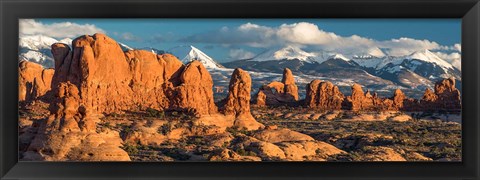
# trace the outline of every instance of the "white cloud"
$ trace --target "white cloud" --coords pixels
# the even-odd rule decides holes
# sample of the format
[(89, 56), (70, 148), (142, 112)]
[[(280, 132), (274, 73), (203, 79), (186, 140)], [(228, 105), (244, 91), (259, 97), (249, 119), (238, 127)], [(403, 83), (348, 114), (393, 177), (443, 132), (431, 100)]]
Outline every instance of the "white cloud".
[(20, 19), (19, 22), (19, 32), (20, 36), (27, 35), (43, 35), (55, 38), (75, 38), (82, 35), (100, 33), (105, 33), (105, 31), (91, 24), (80, 24), (68, 22), (55, 23), (49, 24), (45, 24), (37, 21), (33, 19)]
[(460, 70), (461, 70), (461, 54), (457, 52), (450, 53), (438, 52), (434, 52), (437, 56), (445, 60), (450, 63), (455, 67)]
[(346, 37), (337, 35), (331, 32), (326, 32), (314, 24), (306, 22), (301, 22), (290, 24), (283, 24), (277, 27), (271, 27), (248, 23), (241, 25), (236, 28), (230, 28), (224, 27), (217, 31), (194, 35), (181, 40), (188, 42), (214, 43), (223, 44), (242, 44), (254, 47), (264, 47), (285, 46), (289, 45), (299, 47), (304, 47), (314, 51), (323, 51), (339, 53), (347, 55), (371, 54), (377, 56), (382, 56), (386, 54), (396, 56), (408, 55), (416, 51), (425, 50), (447, 50), (461, 52), (460, 44), (456, 44), (452, 46), (447, 46), (441, 45), (436, 42), (424, 39), (422, 40), (405, 37), (395, 39), (380, 41), (355, 35)]
[(455, 43), (453, 47), (455, 48), (453, 49), (459, 52), (461, 52), (461, 44), (457, 43), (456, 45)]
[(386, 41), (381, 41), (377, 43), (380, 48), (386, 48), (388, 54), (394, 56), (398, 56), (410, 54), (416, 51), (428, 49), (430, 50), (434, 50), (443, 49), (443, 47), (437, 43), (427, 40), (421, 40), (404, 37), (397, 39), (393, 39)]
[(254, 53), (247, 51), (243, 49), (231, 49), (229, 52), (229, 58), (235, 60), (249, 59), (254, 57), (255, 55)]
[(303, 22), (298, 23), (290, 24), (284, 24), (279, 27), (276, 31), (277, 36), (281, 39), (285, 40), (285, 41), (297, 44), (307, 44), (311, 45), (318, 44), (325, 44), (330, 43), (338, 39), (339, 37), (333, 33), (329, 33), (319, 29), (317, 25), (309, 23)]

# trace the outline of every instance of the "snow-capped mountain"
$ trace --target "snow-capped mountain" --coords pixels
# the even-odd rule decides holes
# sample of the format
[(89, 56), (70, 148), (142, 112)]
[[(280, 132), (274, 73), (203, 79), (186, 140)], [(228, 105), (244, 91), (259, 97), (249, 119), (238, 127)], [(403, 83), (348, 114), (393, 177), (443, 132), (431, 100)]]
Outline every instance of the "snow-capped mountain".
[(409, 55), (396, 57), (391, 56), (379, 57), (355, 57), (351, 59), (361, 66), (365, 68), (365, 70), (377, 76), (391, 81), (399, 85), (406, 87), (423, 89), (426, 88), (433, 88), (433, 83), (441, 79), (452, 77), (456, 78), (459, 82), (458, 84), (461, 84), (461, 70), (457, 68), (453, 65), (437, 56), (436, 54), (428, 50), (424, 50), (415, 52)]
[[(320, 52), (310, 53), (297, 49), (290, 48), (289, 50), (293, 52), (304, 52), (302, 56), (292, 56), (288, 53), (275, 53), (275, 50), (267, 51), (269, 53), (262, 53), (254, 58), (249, 60), (241, 60), (225, 63), (225, 66), (231, 68), (239, 67), (249, 71), (262, 72), (270, 72), (274, 73), (282, 72), (282, 68), (289, 68), (296, 74), (300, 76), (306, 75), (332, 79), (334, 83), (340, 83), (340, 79), (349, 79), (353, 82), (360, 83), (373, 90), (378, 90), (395, 87), (396, 88), (409, 89), (412, 91), (416, 91), (415, 95), (421, 94), (425, 88), (432, 88), (434, 83), (442, 78), (454, 77), (459, 81), (458, 84), (461, 84), (461, 71), (450, 63), (442, 59), (435, 54), (427, 50), (417, 52), (404, 56), (375, 56), (371, 54), (350, 55), (346, 56), (342, 54), (331, 52)], [(302, 57), (300, 58), (291, 58), (293, 57)], [(382, 55), (382, 53), (376, 53)]]
[(436, 81), (442, 78), (454, 77), (459, 80), (461, 80), (461, 74), (460, 70), (449, 63), (428, 50), (424, 50), (422, 51), (418, 51), (406, 56), (402, 56), (398, 57), (387, 56), (379, 58), (375, 57), (371, 58), (362, 58), (358, 57), (353, 59), (359, 65), (366, 68), (370, 72), (379, 76), (397, 76), (401, 72), (405, 70), (409, 70), (409, 73), (415, 73), (420, 76), (424, 78), (428, 79), (432, 81)]
[(168, 52), (172, 52), (171, 53), (179, 58), (185, 64), (191, 61), (196, 60), (200, 61), (207, 68), (223, 68), (223, 66), (215, 61), (215, 60), (199, 49), (191, 45), (187, 46), (179, 46), (169, 49)]
[[(178, 57), (184, 64), (194, 60), (200, 60), (210, 72), (216, 85), (228, 85), (228, 77), (233, 69), (239, 67), (248, 71), (252, 74), (252, 78), (257, 80), (254, 86), (259, 86), (275, 78), (280, 78), (277, 73), (282, 73), (284, 68), (290, 68), (298, 78), (305, 84), (314, 79), (321, 79), (328, 80), (339, 86), (342, 92), (349, 93), (351, 84), (358, 83), (373, 91), (379, 92), (386, 89), (400, 88), (411, 91), (412, 95), (421, 96), (425, 88), (432, 88), (434, 83), (442, 78), (455, 77), (459, 86), (461, 86), (461, 71), (458, 67), (461, 61), (457, 61), (447, 62), (434, 53), (427, 50), (417, 52), (404, 56), (377, 56), (367, 53), (356, 55), (345, 55), (333, 52), (307, 52), (297, 47), (290, 46), (282, 48), (268, 50), (259, 54), (251, 59), (222, 63), (226, 68), (219, 64), (211, 57), (194, 46), (179, 46), (165, 51), (150, 47), (141, 49), (150, 51), (156, 54), (170, 53)], [(58, 40), (47, 36), (24, 36), (19, 39), (19, 60), (26, 60), (36, 62), (48, 68), (54, 67), (54, 62), (50, 49), (51, 44), (59, 42), (71, 44), (71, 39)], [(136, 49), (119, 42), (120, 47), (125, 51)]]
[(265, 51), (256, 56), (249, 61), (262, 61), (281, 60), (298, 60), (308, 62), (314, 62), (315, 60), (315, 54), (306, 52), (297, 47), (292, 46), (289, 46), (278, 49), (273, 49)]
[(330, 58), (329, 56), (327, 60), (332, 59), (337, 59), (346, 61), (350, 61), (350, 59), (341, 54), (333, 54), (335, 55), (331, 55)]
[(405, 61), (415, 61), (429, 63), (439, 66), (444, 69), (452, 69), (453, 67), (451, 64), (440, 58), (436, 55), (428, 50), (424, 50), (422, 51), (418, 51), (406, 56), (402, 56), (398, 57), (390, 58), (383, 61), (377, 65), (376, 69), (380, 69), (384, 67), (389, 64), (391, 64), (396, 65), (401, 64)]
[(19, 38), (19, 61), (24, 60), (35, 62), (47, 68), (51, 68), (54, 66), (54, 62), (53, 57), (51, 53), (51, 45), (58, 42), (67, 44), (71, 46), (72, 39), (68, 38), (58, 40), (54, 38), (42, 35), (30, 35), (28, 36), (23, 36)]

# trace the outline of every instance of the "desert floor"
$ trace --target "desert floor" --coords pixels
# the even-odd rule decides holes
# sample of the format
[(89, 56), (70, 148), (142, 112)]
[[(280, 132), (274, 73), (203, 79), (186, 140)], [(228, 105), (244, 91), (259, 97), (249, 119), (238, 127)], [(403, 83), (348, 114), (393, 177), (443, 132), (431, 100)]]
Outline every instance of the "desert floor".
[[(430, 161), (461, 161), (461, 119), (459, 115), (436, 114), (413, 112), (369, 112), (329, 111), (320, 112), (302, 107), (260, 107), (252, 106), (252, 115), (261, 123), (271, 128), (279, 129), (286, 128), (311, 136), (316, 140), (326, 142), (345, 152), (340, 154), (326, 156), (317, 151), (318, 156), (306, 160), (319, 161), (379, 161), (383, 160)], [(207, 134), (203, 135), (186, 134), (179, 129), (192, 127), (191, 121), (195, 118), (182, 113), (172, 112), (163, 112), (150, 109), (140, 112), (129, 112), (121, 115), (113, 114), (100, 118), (101, 122), (97, 122), (97, 132), (117, 131), (124, 142), (122, 147), (129, 155), (132, 161), (205, 161), (226, 160), (221, 158), (222, 149), (235, 154), (238, 158), (228, 158), (229, 161), (270, 161), (283, 160), (270, 157), (266, 157), (249, 147), (242, 146), (246, 138), (254, 135), (255, 131), (245, 131), (228, 128), (225, 133), (212, 135)], [(21, 109), (19, 122), (20, 138), (20, 157), (26, 149), (35, 133), (37, 123), (44, 120), (48, 115), (48, 105), (39, 101), (34, 104)]]

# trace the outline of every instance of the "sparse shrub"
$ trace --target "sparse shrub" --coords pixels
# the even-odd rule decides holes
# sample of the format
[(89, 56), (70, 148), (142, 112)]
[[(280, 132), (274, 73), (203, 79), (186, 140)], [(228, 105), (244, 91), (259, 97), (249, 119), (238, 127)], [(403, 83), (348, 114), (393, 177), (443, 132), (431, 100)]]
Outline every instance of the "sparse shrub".
[(162, 153), (165, 155), (173, 158), (177, 160), (184, 161), (190, 159), (191, 157), (190, 155), (181, 153), (179, 150), (180, 149), (174, 148), (170, 148), (168, 149), (164, 149), (163, 148)]
[(234, 136), (236, 136), (240, 134), (248, 135), (252, 135), (250, 134), (252, 133), (245, 128), (234, 127), (236, 126), (232, 127), (230, 127), (225, 130)]
[(111, 122), (102, 122), (98, 124), (101, 128), (102, 127), (110, 129), (114, 129), (114, 127), (109, 123)]
[(169, 122), (166, 123), (159, 127), (158, 132), (159, 133), (164, 134), (162, 135), (166, 135), (171, 132), (174, 128), (174, 127), (173, 123), (169, 121)]
[(234, 151), (241, 156), (257, 156), (257, 154), (255, 152), (246, 150), (242, 148), (238, 148)]
[(160, 111), (152, 108), (148, 108), (146, 109), (146, 113), (147, 113), (149, 117), (164, 118), (165, 118), (165, 113), (164, 111)]
[(130, 135), (134, 132), (134, 129), (129, 126), (125, 125), (122, 125), (120, 130), (120, 135), (123, 139)]
[(229, 142), (225, 142), (222, 144), (222, 148), (227, 148), (229, 146)]
[(139, 153), (139, 151), (136, 145), (133, 145), (129, 143), (125, 143), (123, 144), (122, 144), (121, 148), (126, 151), (129, 155), (134, 155)]

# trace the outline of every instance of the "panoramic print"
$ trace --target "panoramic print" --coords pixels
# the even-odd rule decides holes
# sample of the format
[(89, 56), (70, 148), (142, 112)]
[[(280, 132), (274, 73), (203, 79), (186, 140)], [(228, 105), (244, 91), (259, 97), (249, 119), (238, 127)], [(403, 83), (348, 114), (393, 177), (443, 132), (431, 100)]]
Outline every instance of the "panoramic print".
[(18, 76), (19, 99), (18, 140), (20, 161), (143, 161), (156, 162), (171, 161), (186, 162), (209, 161), (340, 161), (344, 162), (397, 161), (432, 161), (449, 162), (462, 160), (462, 132), (461, 19), (19, 19)]

